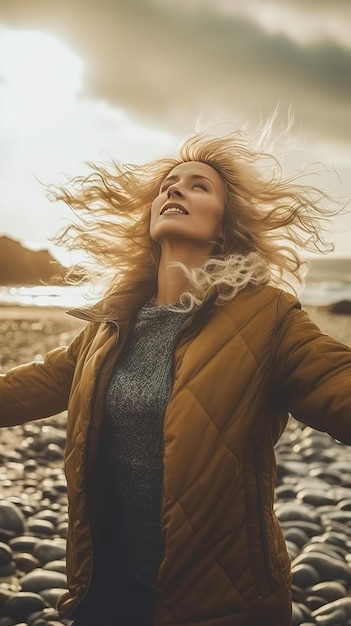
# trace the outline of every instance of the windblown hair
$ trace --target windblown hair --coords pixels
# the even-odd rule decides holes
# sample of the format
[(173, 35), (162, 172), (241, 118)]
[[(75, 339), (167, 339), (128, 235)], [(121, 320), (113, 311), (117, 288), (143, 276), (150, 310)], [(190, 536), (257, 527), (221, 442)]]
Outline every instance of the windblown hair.
[(73, 178), (67, 186), (57, 187), (52, 192), (55, 199), (65, 201), (76, 213), (81, 221), (69, 226), (57, 236), (56, 241), (67, 246), (71, 250), (85, 250), (93, 263), (83, 271), (84, 279), (105, 279), (106, 292), (134, 290), (147, 281), (156, 292), (157, 284), (157, 272), (160, 255), (160, 245), (151, 239), (149, 229), (151, 204), (158, 194), (162, 182), (176, 165), (190, 161), (198, 161), (213, 167), (221, 176), (225, 184), (224, 237), (223, 246), (214, 248), (213, 254), (202, 267), (189, 269), (179, 263), (185, 273), (189, 287), (181, 299), (191, 308), (215, 294), (215, 303), (221, 305), (233, 298), (239, 290), (250, 284), (273, 284), (294, 291), (294, 284), (301, 283), (304, 263), (297, 250), (323, 251), (328, 247), (321, 234), (321, 222), (332, 215), (326, 194), (312, 186), (301, 184), (298, 176), (284, 177), (279, 162), (259, 145), (254, 148), (250, 147), (248, 134), (242, 130), (221, 136), (212, 136), (204, 132), (194, 133), (181, 144), (175, 158), (164, 158), (142, 165), (120, 164), (113, 162), (109, 166), (89, 163), (90, 175)]

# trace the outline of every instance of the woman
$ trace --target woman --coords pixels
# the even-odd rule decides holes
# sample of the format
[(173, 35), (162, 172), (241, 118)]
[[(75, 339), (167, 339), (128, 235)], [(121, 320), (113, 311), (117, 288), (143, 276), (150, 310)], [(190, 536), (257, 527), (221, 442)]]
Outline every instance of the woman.
[(287, 423), (289, 411), (298, 419), (347, 443), (351, 443), (351, 349), (320, 332), (293, 296), (279, 287), (299, 278), (302, 266), (295, 245), (316, 248), (322, 243), (318, 220), (329, 212), (322, 208), (323, 193), (282, 177), (276, 161), (266, 175), (259, 162), (267, 163), (267, 154), (247, 148), (244, 134), (237, 133), (224, 137), (207, 137), (199, 133), (184, 142), (176, 159), (163, 159), (144, 166), (120, 166), (111, 172), (100, 166), (87, 179), (76, 179), (74, 190), (62, 189), (54, 194), (82, 213), (82, 223), (67, 230), (61, 238), (73, 248), (84, 248), (102, 267), (101, 277), (109, 271), (109, 288), (99, 304), (71, 312), (88, 323), (68, 347), (51, 351), (44, 361), (13, 369), (0, 380), (0, 419), (3, 427), (51, 415), (68, 408), (66, 459), (69, 507), (67, 566), (69, 591), (58, 601), (60, 615), (74, 619), (75, 626), (150, 626), (254, 626), (291, 625), (290, 560), (273, 509), (275, 477), (274, 446)]

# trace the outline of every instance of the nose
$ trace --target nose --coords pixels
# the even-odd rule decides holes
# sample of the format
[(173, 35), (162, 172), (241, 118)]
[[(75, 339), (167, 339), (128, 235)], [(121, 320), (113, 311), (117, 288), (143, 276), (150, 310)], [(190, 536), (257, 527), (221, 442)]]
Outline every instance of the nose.
[(175, 197), (179, 197), (183, 198), (184, 196), (183, 192), (181, 190), (177, 184), (173, 184), (169, 186), (167, 190), (167, 197), (170, 198)]

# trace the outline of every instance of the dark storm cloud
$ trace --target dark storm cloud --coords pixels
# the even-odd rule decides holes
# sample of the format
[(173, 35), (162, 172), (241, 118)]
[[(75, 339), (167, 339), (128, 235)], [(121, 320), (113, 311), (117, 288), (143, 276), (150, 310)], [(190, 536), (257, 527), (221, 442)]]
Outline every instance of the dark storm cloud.
[[(307, 120), (311, 128), (325, 128), (336, 137), (344, 138), (347, 132), (351, 137), (351, 122), (349, 112), (351, 97), (351, 51), (331, 40), (320, 41), (302, 45), (281, 34), (268, 34), (248, 18), (220, 13), (214, 6), (191, 9), (191, 0), (187, 7), (177, 4), (153, 3), (149, 0), (63, 0), (59, 2), (4, 0), (0, 3), (0, 12), (8, 24), (43, 28), (64, 36), (87, 63), (87, 93), (109, 100), (166, 125), (193, 121), (202, 110), (212, 113), (218, 110), (223, 115), (259, 111), (264, 114), (271, 112), (279, 100), (282, 108), (292, 105), (298, 118)], [(330, 8), (343, 3), (314, 0), (313, 5)], [(298, 0), (294, 0), (291, 4), (304, 8)]]
[(343, 8), (345, 7), (350, 8), (350, 0), (309, 0), (308, 3), (304, 0), (280, 0), (280, 3), (300, 7), (308, 10), (317, 8), (328, 9), (334, 10), (340, 7)]

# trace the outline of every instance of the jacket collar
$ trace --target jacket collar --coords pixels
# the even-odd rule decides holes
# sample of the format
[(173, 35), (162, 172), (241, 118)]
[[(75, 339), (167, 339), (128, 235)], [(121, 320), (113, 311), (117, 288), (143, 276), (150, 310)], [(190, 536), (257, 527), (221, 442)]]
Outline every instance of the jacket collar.
[[(117, 323), (125, 321), (135, 317), (140, 309), (147, 301), (153, 297), (156, 291), (156, 282), (151, 280), (132, 287), (127, 291), (119, 292), (112, 292), (94, 305), (80, 308), (69, 309), (67, 313), (73, 316), (84, 320), (88, 322), (110, 322)], [(202, 322), (206, 321), (213, 310), (214, 303), (217, 293), (210, 295), (194, 315), (194, 318), (202, 318)]]
[(67, 311), (68, 314), (90, 322), (112, 322), (117, 323), (131, 318), (135, 316), (143, 305), (154, 295), (156, 290), (154, 281), (148, 281), (121, 292), (112, 292), (98, 302), (91, 306), (71, 309)]

